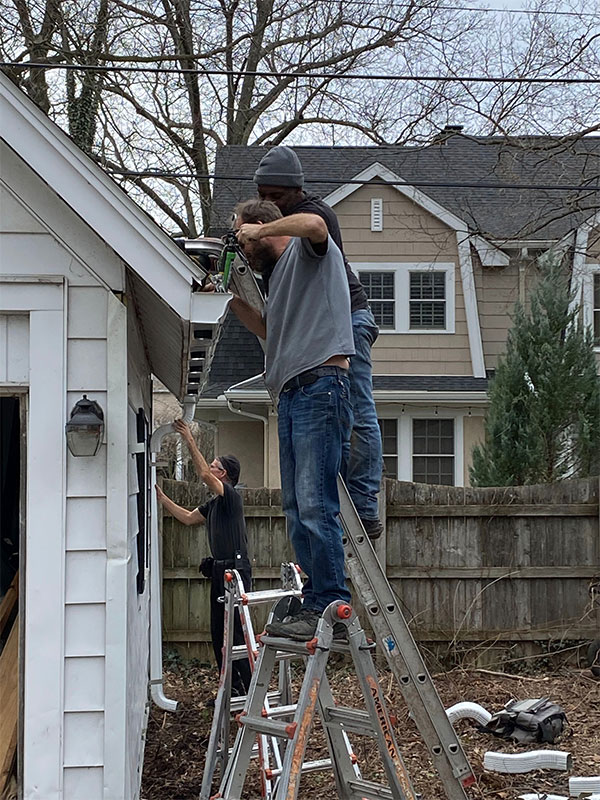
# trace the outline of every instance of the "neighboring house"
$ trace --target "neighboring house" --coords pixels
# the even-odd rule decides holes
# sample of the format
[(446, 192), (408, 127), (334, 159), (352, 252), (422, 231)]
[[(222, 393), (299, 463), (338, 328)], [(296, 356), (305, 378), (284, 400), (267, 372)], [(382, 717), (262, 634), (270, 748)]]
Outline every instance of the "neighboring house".
[[(156, 540), (151, 548), (149, 534), (157, 529), (151, 458), (152, 373), (181, 401), (199, 380), (218, 320), (224, 313), (228, 298), (196, 292), (204, 273), (55, 125), (0, 72), (1, 157), (0, 276), (0, 409), (2, 413), (2, 487), (12, 487), (2, 499), (2, 520), (11, 520), (11, 528), (3, 531), (2, 592), (19, 562), (19, 780), (24, 800), (133, 800), (138, 799), (148, 705), (150, 641), (158, 642), (154, 664), (160, 666), (159, 579), (150, 566), (159, 559)], [(106, 429), (96, 456), (75, 457), (68, 451), (64, 426), (83, 393), (100, 405)], [(161, 696), (160, 682), (154, 673), (153, 697)]]
[[(306, 190), (322, 195), (339, 217), (347, 257), (365, 287), (381, 333), (373, 349), (374, 394), (381, 426), (387, 475), (401, 479), (441, 484), (468, 485), (472, 446), (483, 437), (488, 379), (505, 347), (514, 301), (525, 300), (536, 275), (535, 257), (552, 246), (565, 254), (565, 269), (572, 269), (572, 284), (600, 351), (600, 192), (556, 189), (493, 188), (489, 185), (582, 186), (597, 183), (600, 140), (591, 137), (572, 141), (540, 137), (516, 140), (511, 146), (501, 139), (468, 137), (451, 128), (426, 147), (295, 147), (304, 167)], [(217, 437), (254, 468), (251, 485), (278, 486), (276, 418), (260, 378), (235, 388), (231, 386), (261, 372), (262, 357), (255, 339), (230, 320), (230, 334), (222, 336), (195, 415), (218, 425)], [(256, 194), (252, 176), (267, 147), (229, 147), (219, 149), (216, 170), (213, 234), (223, 233), (235, 203)], [(242, 347), (249, 354), (240, 365)], [(410, 180), (431, 185), (409, 186)]]

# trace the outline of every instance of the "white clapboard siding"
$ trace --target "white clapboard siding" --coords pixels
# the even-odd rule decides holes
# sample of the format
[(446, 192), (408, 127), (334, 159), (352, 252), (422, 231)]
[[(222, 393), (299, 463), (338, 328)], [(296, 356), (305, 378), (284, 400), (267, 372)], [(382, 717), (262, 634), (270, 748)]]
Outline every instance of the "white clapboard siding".
[(29, 317), (25, 314), (0, 314), (0, 384), (27, 385), (29, 377)]
[[(107, 448), (104, 442), (94, 458), (67, 457), (65, 584), (65, 634), (63, 776), (65, 800), (82, 796), (92, 800), (103, 800), (105, 702), (106, 628), (106, 536)], [(107, 291), (90, 276), (89, 282), (80, 275), (77, 285), (69, 286), (67, 325), (67, 417), (83, 394), (98, 402), (106, 414), (108, 393), (107, 372)]]

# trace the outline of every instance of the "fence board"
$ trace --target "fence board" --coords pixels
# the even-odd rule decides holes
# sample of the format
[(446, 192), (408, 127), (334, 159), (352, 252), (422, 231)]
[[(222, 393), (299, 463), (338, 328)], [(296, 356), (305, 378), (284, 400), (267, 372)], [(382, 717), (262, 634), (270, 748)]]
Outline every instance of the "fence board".
[[(598, 478), (527, 487), (481, 488), (440, 487), (386, 480), (386, 573), (417, 639), (454, 646), (459, 642), (533, 642), (564, 638), (578, 640), (597, 636), (598, 610), (590, 614), (589, 582), (600, 573)], [(189, 655), (210, 656), (208, 581), (197, 571), (200, 559), (209, 553), (203, 526), (187, 528), (165, 513), (162, 524), (163, 546), (163, 601), (164, 639)], [(280, 562), (293, 560), (293, 552), (286, 535), (280, 490), (242, 489), (256, 590), (279, 585)], [(206, 489), (197, 485), (164, 480), (164, 492), (186, 508), (194, 508), (206, 500)], [(263, 625), (267, 610), (252, 609), (257, 626)]]

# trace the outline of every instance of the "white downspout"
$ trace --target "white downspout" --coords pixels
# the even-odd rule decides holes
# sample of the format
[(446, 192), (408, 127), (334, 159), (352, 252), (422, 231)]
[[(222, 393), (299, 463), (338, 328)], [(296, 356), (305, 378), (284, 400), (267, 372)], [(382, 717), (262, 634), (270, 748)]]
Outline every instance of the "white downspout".
[[(158, 506), (154, 486), (156, 482), (156, 455), (159, 453), (164, 436), (175, 432), (173, 423), (160, 426), (153, 432), (150, 442), (150, 447), (152, 463), (151, 522), (150, 563), (151, 570), (150, 579), (150, 687), (152, 700), (159, 708), (169, 711), (175, 711), (177, 707), (177, 701), (169, 700), (165, 695), (163, 689), (162, 644), (162, 610), (161, 606), (162, 588), (162, 565), (161, 552), (158, 528)], [(182, 419), (189, 424), (192, 420), (195, 412), (196, 398), (192, 396), (185, 396), (182, 408)]]

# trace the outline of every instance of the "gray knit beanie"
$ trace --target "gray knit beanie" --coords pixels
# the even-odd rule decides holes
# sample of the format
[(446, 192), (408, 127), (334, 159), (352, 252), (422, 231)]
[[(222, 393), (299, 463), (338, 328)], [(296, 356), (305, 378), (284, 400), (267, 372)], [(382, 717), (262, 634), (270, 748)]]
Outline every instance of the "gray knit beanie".
[(293, 187), (302, 188), (304, 181), (304, 177), (300, 160), (291, 148), (284, 146), (277, 146), (268, 151), (260, 162), (254, 176), (254, 181), (257, 185)]

